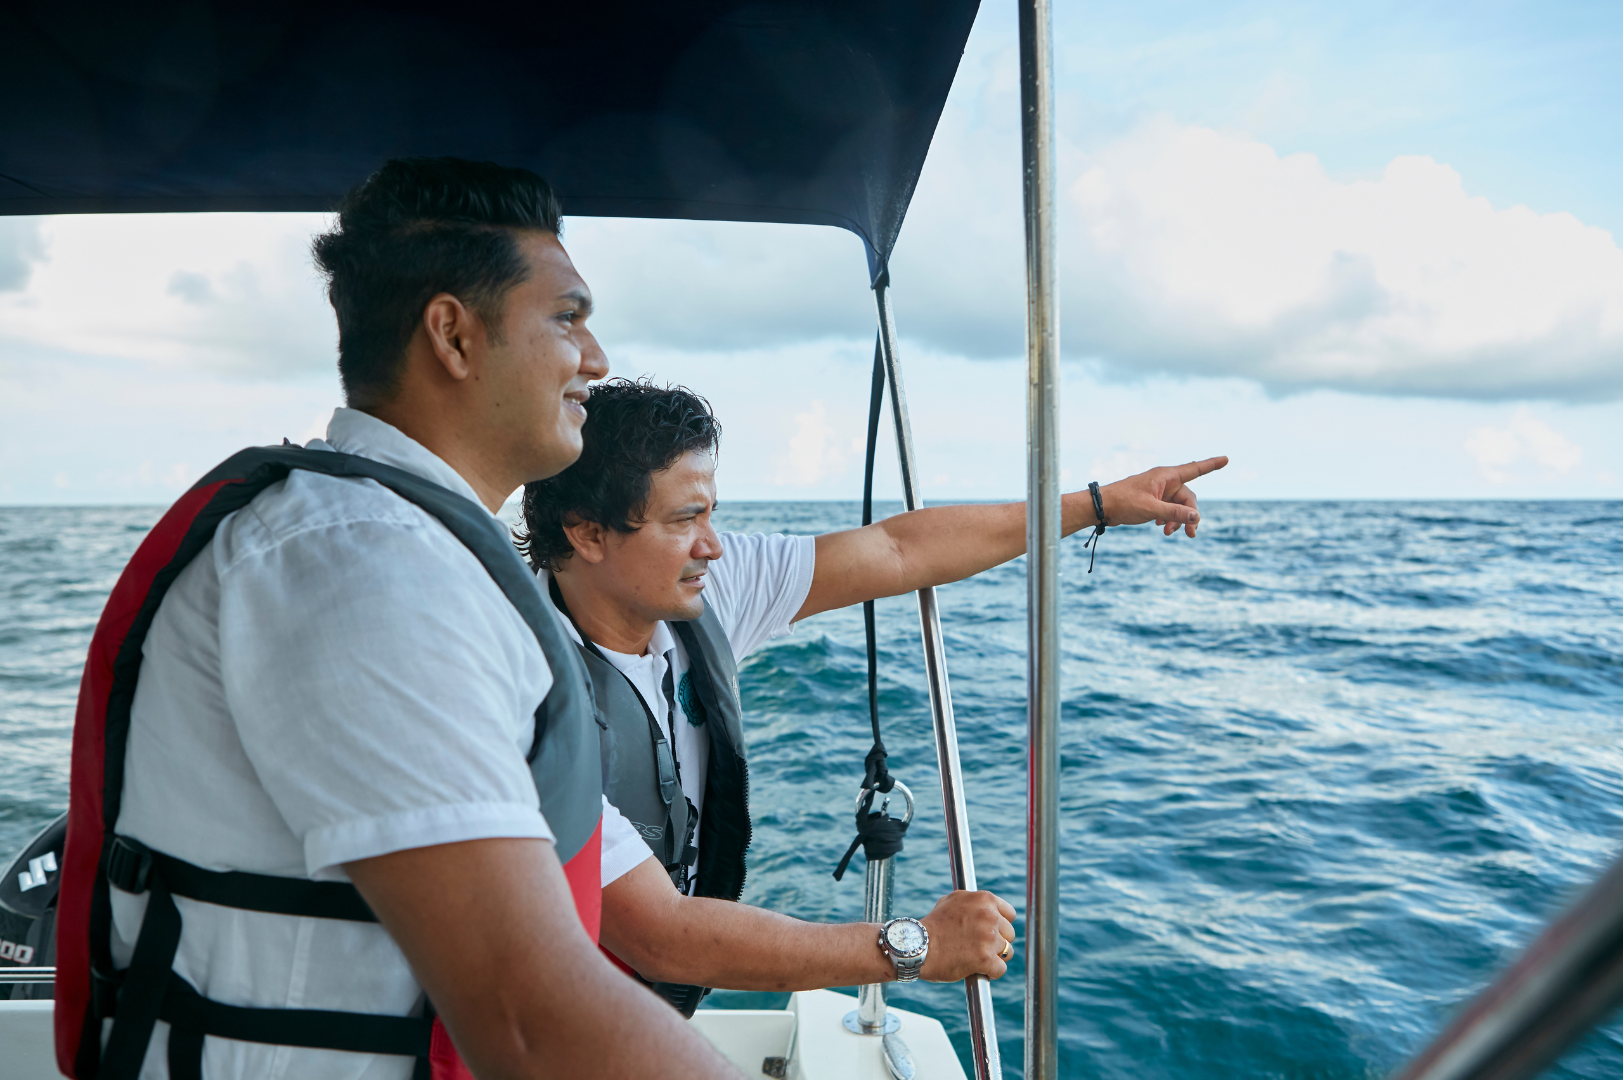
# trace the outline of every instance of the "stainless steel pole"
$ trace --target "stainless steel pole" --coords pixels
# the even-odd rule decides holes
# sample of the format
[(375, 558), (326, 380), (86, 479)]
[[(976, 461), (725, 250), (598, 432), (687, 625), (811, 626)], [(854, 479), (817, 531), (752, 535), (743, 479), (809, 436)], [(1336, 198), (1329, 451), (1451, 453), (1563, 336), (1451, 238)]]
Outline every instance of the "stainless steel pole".
[[(894, 857), (866, 862), (865, 872), (864, 922), (882, 924), (890, 920), (892, 908)], [(863, 984), (858, 989), (857, 1026), (860, 1034), (884, 1034), (886, 1030), (887, 1009), (885, 1002), (885, 983)]]
[[(858, 1008), (844, 1018), (847, 1028), (858, 1034), (882, 1035), (899, 1029), (899, 1020), (888, 1013), (885, 1002), (885, 983), (859, 985), (858, 992)], [(864, 922), (883, 925), (892, 915), (894, 856), (865, 861)], [(890, 806), (893, 796), (901, 798), (905, 806), (901, 821), (911, 822), (915, 807), (913, 795), (906, 785), (898, 781), (894, 785), (892, 793), (874, 796), (878, 802), (877, 813), (892, 817)], [(861, 812), (867, 788), (857, 797), (857, 810)]]
[[(932, 587), (917, 592), (929, 695), (932, 711), (953, 888), (974, 891), (977, 887), (970, 841), (968, 817), (936, 595)], [(922, 507), (906, 395), (897, 358), (894, 322), (887, 286), (882, 280), (874, 289), (878, 311), (882, 356), (889, 381), (905, 509), (911, 511)], [(966, 980), (971, 1047), (976, 1080), (1002, 1080), (989, 980), (979, 975)]]
[(1054, 111), (1052, 85), (1052, 20), (1049, 0), (1019, 0), (1023, 171), (1028, 303), (1028, 508), (1027, 517), (1028, 637), (1028, 841), (1024, 1074), (1027, 1080), (1055, 1080), (1059, 1075), (1057, 1025), (1058, 898), (1057, 893), (1060, 656), (1058, 626), (1059, 543), (1061, 534), (1058, 471), (1059, 347), (1054, 186)]

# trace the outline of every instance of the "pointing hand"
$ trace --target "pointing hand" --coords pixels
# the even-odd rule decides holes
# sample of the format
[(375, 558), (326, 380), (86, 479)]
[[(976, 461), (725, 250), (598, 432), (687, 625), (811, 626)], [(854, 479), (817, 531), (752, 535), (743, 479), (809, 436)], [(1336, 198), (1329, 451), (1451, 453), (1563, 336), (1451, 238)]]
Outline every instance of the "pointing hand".
[[(1176, 467), (1158, 467), (1102, 487), (1101, 492), (1107, 526), (1131, 525), (1154, 521), (1169, 536), (1182, 525), (1188, 537), (1195, 537), (1200, 517), (1194, 492), (1187, 486), (1192, 480), (1227, 466), (1229, 459), (1225, 456), (1218, 456)], [(1077, 502), (1088, 509), (1091, 518), (1091, 500), (1081, 491)]]

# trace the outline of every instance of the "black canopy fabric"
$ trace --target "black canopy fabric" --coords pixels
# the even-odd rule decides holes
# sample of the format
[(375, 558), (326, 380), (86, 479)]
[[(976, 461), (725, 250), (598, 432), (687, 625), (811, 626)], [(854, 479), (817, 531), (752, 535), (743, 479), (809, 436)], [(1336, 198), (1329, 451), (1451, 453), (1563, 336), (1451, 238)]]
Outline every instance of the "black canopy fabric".
[(818, 4), (661, 0), (521, 4), (482, 0), (400, 3), (199, 0), (123, 3), (0, 0), (0, 214), (331, 209), (344, 192), (391, 156), (450, 155), (526, 166), (550, 178), (570, 215), (664, 217), (835, 225), (860, 234), (879, 268), (896, 239), (978, 6), (978, 0), (836, 0)]

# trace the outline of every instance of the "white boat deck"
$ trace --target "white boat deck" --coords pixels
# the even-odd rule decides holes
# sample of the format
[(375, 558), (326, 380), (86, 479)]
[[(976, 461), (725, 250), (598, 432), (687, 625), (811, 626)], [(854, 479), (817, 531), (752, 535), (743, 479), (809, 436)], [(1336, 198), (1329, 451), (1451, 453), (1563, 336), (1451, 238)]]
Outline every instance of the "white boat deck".
[(59, 1080), (60, 1075), (55, 1066), (53, 1039), (53, 1001), (0, 1001), (0, 1075), (7, 1080)]
[[(844, 1027), (842, 1018), (856, 1007), (856, 998), (826, 990), (795, 993), (787, 1010), (700, 1010), (691, 1022), (750, 1078), (782, 1076), (786, 1080), (891, 1080), (880, 1038), (853, 1034)], [(0, 1075), (6, 1080), (57, 1080), (52, 1037), (53, 1001), (0, 1001)], [(917, 1080), (965, 1080), (965, 1074), (940, 1022), (919, 1014), (892, 1008), (890, 1012), (901, 1021), (897, 1034), (905, 1042), (913, 1062)]]

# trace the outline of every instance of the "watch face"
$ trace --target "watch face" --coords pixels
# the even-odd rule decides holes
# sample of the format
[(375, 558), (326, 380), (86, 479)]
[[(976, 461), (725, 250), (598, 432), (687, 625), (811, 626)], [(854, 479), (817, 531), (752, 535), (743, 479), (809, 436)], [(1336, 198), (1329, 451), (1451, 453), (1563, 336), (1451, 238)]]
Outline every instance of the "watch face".
[(904, 956), (915, 954), (923, 948), (925, 941), (924, 932), (917, 923), (910, 921), (899, 921), (886, 928), (886, 939), (891, 948), (897, 953)]

